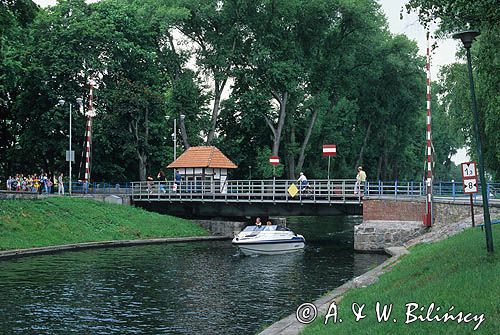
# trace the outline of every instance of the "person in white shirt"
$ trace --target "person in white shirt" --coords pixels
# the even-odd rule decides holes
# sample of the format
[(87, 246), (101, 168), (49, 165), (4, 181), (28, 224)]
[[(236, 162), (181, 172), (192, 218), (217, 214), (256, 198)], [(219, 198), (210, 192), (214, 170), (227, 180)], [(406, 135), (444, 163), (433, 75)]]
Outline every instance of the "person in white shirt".
[(58, 194), (60, 195), (64, 195), (64, 188), (63, 177), (63, 173), (61, 173), (58, 177)]
[(304, 190), (308, 185), (307, 177), (305, 176), (303, 172), (300, 172), (300, 175), (297, 181), (301, 190)]

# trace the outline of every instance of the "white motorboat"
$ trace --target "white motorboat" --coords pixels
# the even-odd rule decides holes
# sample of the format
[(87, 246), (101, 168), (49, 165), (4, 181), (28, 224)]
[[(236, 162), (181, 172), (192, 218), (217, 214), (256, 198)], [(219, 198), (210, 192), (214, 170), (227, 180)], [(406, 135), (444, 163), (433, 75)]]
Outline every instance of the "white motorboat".
[(232, 244), (238, 247), (244, 255), (261, 254), (280, 254), (298, 251), (304, 249), (305, 245), (305, 240), (303, 236), (295, 233), (288, 228), (276, 225), (264, 225), (260, 226), (248, 226), (232, 239)]

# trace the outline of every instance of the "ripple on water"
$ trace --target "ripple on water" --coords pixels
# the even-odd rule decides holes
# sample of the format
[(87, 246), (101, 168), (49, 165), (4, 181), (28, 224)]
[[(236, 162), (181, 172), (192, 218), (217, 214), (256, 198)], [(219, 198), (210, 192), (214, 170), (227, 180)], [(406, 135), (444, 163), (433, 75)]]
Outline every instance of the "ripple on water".
[(300, 218), (289, 224), (297, 232), (305, 235), (308, 245), (304, 252), (277, 256), (241, 257), (229, 242), (209, 242), (143, 246), (125, 248), (89, 250), (17, 259), (0, 263), (0, 333), (13, 334), (66, 334), (70, 333), (123, 334), (153, 333), (158, 334), (252, 334), (265, 324), (269, 324), (292, 312), (301, 302), (310, 301), (384, 260), (385, 256), (378, 255), (354, 254), (352, 248), (352, 231), (359, 218)]

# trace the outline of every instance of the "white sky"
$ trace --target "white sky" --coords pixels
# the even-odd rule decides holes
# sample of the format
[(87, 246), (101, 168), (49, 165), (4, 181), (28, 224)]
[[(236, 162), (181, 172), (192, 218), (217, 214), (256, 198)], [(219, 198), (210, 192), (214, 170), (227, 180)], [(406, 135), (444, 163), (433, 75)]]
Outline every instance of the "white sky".
[[(403, 17), (401, 21), (400, 16), (400, 12), (406, 1), (404, 0), (378, 0), (388, 20), (390, 31), (395, 34), (404, 34), (411, 39), (416, 40), (419, 47), (419, 53), (425, 56), (427, 44), (425, 29), (419, 23), (416, 13), (407, 14), (403, 9)], [(437, 48), (431, 53), (431, 80), (436, 81), (438, 72), (441, 66), (451, 63), (455, 60), (455, 53), (457, 46), (457, 41), (451, 39), (437, 40)], [(456, 164), (468, 160), (465, 149), (460, 149), (458, 154), (451, 158)], [(56, 4), (57, 0), (34, 0), (34, 2), (43, 7)], [(87, 2), (95, 2), (99, 0), (87, 0)], [(431, 44), (435, 42), (431, 38)]]

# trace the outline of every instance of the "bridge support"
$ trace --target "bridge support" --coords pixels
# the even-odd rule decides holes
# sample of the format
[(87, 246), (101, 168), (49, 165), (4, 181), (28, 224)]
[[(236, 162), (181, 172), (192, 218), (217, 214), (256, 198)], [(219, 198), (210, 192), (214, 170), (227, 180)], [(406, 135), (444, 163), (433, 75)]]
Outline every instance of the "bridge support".
[(354, 249), (358, 251), (377, 252), (381, 252), (387, 247), (401, 246), (406, 242), (425, 233), (428, 229), (422, 224), (422, 215), (425, 211), (425, 202), (413, 201), (379, 199), (377, 200), (365, 200), (363, 203), (363, 223), (355, 227), (354, 236)]

